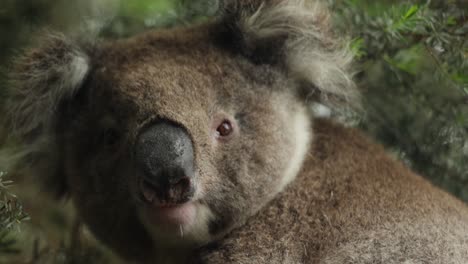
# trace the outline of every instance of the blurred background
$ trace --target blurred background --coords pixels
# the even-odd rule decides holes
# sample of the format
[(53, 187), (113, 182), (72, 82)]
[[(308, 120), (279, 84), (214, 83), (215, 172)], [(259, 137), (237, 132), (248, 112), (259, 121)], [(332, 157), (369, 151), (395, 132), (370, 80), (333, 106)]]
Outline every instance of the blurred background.
[[(351, 115), (333, 114), (337, 119), (344, 119), (349, 124), (362, 128), (372, 137), (386, 146), (390, 153), (430, 180), (468, 203), (468, 0), (427, 0), (423, 1), (381, 0), (323, 0), (333, 11), (335, 25), (338, 33), (349, 36), (356, 59), (356, 80), (363, 95), (363, 112)], [(26, 47), (33, 44), (33, 36), (44, 27), (74, 34), (84, 33), (107, 38), (117, 38), (129, 36), (148, 29), (188, 24), (211, 17), (217, 11), (217, 2), (208, 0), (135, 0), (131, 1), (101, 0), (68, 1), (64, 0), (0, 0), (0, 105), (8, 88), (5, 81), (12, 61)], [(42, 195), (35, 188), (10, 179), (0, 163), (0, 263), (118, 263), (117, 259), (108, 251), (95, 242), (90, 234), (74, 219), (72, 207), (65, 201), (58, 205)]]

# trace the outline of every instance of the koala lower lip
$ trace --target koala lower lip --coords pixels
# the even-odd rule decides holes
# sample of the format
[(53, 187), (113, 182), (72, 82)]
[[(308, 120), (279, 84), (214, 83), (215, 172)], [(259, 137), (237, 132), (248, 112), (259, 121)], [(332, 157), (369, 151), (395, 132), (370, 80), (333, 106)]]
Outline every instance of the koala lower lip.
[(194, 222), (196, 215), (196, 205), (192, 202), (182, 204), (178, 205), (170, 205), (158, 206), (154, 205), (146, 208), (145, 213), (147, 219), (151, 223), (156, 225), (171, 226), (186, 226), (190, 225)]

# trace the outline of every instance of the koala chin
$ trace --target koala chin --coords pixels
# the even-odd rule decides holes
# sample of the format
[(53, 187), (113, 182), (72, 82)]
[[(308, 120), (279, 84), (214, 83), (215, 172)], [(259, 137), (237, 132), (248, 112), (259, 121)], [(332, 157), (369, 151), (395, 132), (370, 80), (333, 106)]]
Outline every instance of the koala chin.
[(468, 263), (468, 210), (466, 205), (432, 185), (387, 155), (383, 149), (356, 130), (313, 116), (310, 105), (319, 103), (334, 109), (359, 109), (359, 95), (350, 75), (352, 58), (348, 45), (333, 34), (328, 12), (318, 1), (296, 0), (221, 0), (217, 17), (198, 25), (145, 32), (126, 39), (87, 42), (56, 33), (44, 35), (37, 45), (18, 59), (11, 74), (5, 124), (8, 134), (22, 144), (9, 161), (10, 171), (41, 181), (56, 198), (67, 196), (72, 200), (79, 216), (97, 238), (126, 260), (143, 263)]

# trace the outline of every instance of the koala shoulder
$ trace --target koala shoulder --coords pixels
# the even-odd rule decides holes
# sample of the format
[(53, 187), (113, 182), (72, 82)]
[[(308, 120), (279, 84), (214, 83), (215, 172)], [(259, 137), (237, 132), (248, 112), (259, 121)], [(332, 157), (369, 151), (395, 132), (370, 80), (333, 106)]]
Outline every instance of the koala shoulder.
[(302, 170), (295, 182), (289, 185), (284, 192), (248, 221), (246, 225), (233, 231), (229, 236), (203, 251), (200, 257), (203, 263), (400, 263), (401, 259), (414, 263), (460, 263), (468, 258), (468, 239), (463, 235), (468, 233), (468, 213), (463, 204), (449, 195), (435, 188), (385, 153), (383, 147), (374, 143), (356, 129), (344, 127), (326, 120), (314, 120), (314, 143)]

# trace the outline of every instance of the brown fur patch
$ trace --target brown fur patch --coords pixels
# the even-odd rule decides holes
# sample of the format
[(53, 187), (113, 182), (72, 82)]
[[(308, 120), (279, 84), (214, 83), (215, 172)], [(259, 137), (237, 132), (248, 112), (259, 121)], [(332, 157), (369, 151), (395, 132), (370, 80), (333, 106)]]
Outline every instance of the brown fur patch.
[(324, 120), (317, 120), (314, 124), (315, 140), (302, 171), (293, 184), (241, 228), (237, 229), (213, 248), (207, 249), (202, 263), (389, 263), (464, 263), (468, 261), (468, 210), (466, 205), (433, 186), (388, 156), (381, 147), (373, 143), (359, 132)]

